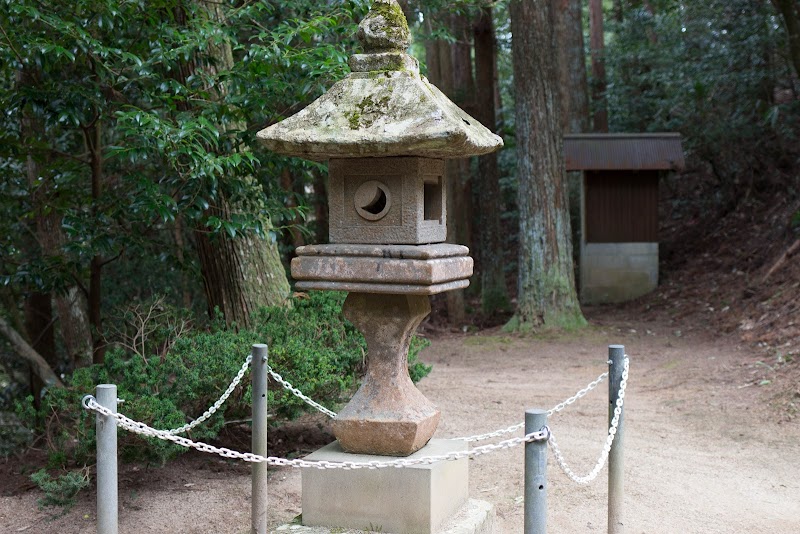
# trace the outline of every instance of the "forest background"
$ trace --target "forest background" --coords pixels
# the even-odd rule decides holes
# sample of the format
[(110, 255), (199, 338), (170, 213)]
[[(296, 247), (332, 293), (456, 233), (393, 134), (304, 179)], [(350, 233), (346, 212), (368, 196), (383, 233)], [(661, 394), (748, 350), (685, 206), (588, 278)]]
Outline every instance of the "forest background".
[[(369, 1), (213, 2), (200, 0), (39, 2), (34, 0), (3, 0), (0, 16), (0, 303), (0, 453), (8, 456), (36, 444), (52, 451), (37, 482), (44, 485), (59, 475), (61, 495), (85, 484), (93, 443), (91, 419), (79, 409), (79, 398), (103, 380), (118, 383), (129, 415), (159, 427), (179, 426), (208, 406), (239, 368), (252, 342), (269, 342), (273, 364), (304, 392), (333, 404), (347, 398), (362, 371), (365, 347), (359, 334), (339, 317), (341, 294), (293, 294), (286, 270), (296, 246), (327, 240), (326, 166), (267, 153), (254, 140), (255, 132), (300, 110), (348, 72), (347, 59), (357, 48), (354, 29), (369, 9)], [(433, 322), (459, 328), (504, 324), (519, 331), (583, 324), (574, 283), (570, 232), (550, 236), (542, 246), (524, 228), (544, 211), (563, 218), (578, 192), (563, 170), (560, 142), (564, 132), (681, 132), (688, 161), (686, 172), (663, 179), (661, 204), (662, 292), (628, 305), (637, 311), (710, 322), (776, 354), (788, 373), (797, 373), (800, 332), (798, 313), (800, 209), (800, 4), (797, 0), (617, 1), (541, 0), (504, 2), (466, 1), (401, 2), (415, 37), (411, 52), (423, 62), (423, 72), (454, 101), (503, 137), (507, 146), (497, 155), (449, 164), (452, 240), (471, 247), (477, 269), (470, 288), (435, 300)], [(245, 416), (250, 401), (246, 389), (193, 438), (214, 438), (227, 421)], [(297, 400), (271, 389), (270, 404), (276, 424), (302, 412)], [(146, 447), (122, 441), (128, 458), (155, 457), (162, 461), (179, 452), (172, 446)], [(549, 269), (550, 260), (567, 284), (532, 287)], [(424, 341), (417, 341), (410, 354), (412, 377), (419, 380), (429, 369), (414, 360)], [(795, 414), (794, 386), (787, 386), (782, 408)], [(538, 155), (550, 150), (557, 156), (546, 169)], [(720, 305), (708, 314), (710, 291)]]

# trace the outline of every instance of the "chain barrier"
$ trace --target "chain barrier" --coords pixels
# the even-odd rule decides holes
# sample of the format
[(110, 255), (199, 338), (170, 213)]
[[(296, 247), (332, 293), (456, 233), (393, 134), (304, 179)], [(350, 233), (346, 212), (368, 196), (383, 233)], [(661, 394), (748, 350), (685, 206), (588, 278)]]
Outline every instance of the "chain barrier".
[[(236, 377), (222, 397), (208, 410), (199, 418), (191, 423), (169, 431), (173, 434), (183, 433), (193, 428), (207, 419), (221, 406), (239, 383), (251, 361), (253, 356), (249, 355)], [(337, 414), (321, 405), (304, 394), (271, 368), (271, 366), (267, 365), (268, 372), (274, 380), (297, 397), (320, 412), (331, 418), (335, 418)], [(604, 372), (586, 387), (579, 391), (573, 396), (555, 406), (547, 412), (548, 418), (561, 411), (587, 394), (608, 377), (608, 372)], [(459, 441), (470, 442), (483, 441), (515, 432), (524, 428), (524, 422), (522, 422), (497, 431), (465, 437), (451, 438)]]
[(173, 435), (182, 434), (192, 429), (205, 421), (215, 413), (224, 403), (239, 384), (250, 366), (252, 359), (252, 355), (248, 355), (235, 377), (226, 390), (218, 400), (199, 417), (193, 421), (180, 427), (165, 431)]
[[(573, 396), (555, 406), (547, 412), (547, 416), (550, 417), (577, 401), (595, 388), (608, 377), (609, 373), (606, 371), (600, 375), (597, 379), (592, 382), (585, 388), (579, 391)], [(506, 434), (515, 432), (524, 428), (526, 423), (522, 422), (497, 431), (460, 438), (453, 438), (461, 441), (470, 442), (481, 441), (501, 436)]]
[[(204, 422), (214, 414), (227, 400), (232, 393), (238, 386), (252, 363), (252, 355), (249, 354), (235, 377), (221, 397), (199, 417), (193, 421), (177, 428), (167, 430), (167, 432), (174, 435), (186, 433)], [(336, 417), (336, 413), (331, 411), (317, 403), (305, 395), (267, 365), (267, 369), (272, 378), (286, 389), (305, 402), (316, 409), (332, 418)]]
[[(314, 401), (305, 395), (298, 389), (294, 387), (279, 374), (275, 372), (268, 365), (268, 371), (272, 377), (286, 389), (305, 402), (330, 418), (335, 418), (337, 414)], [(604, 372), (597, 379), (592, 382), (585, 388), (579, 391), (573, 396), (555, 406), (547, 412), (549, 417), (569, 406), (587, 394), (608, 377), (608, 372)], [(524, 422), (499, 430), (483, 434), (451, 439), (468, 442), (472, 442), (483, 441), (518, 431), (524, 428)]]
[[(616, 434), (623, 405), (629, 370), (629, 359), (625, 357), (620, 390), (604, 447), (592, 471), (584, 476), (577, 476), (566, 462), (553, 434), (548, 427), (520, 438), (507, 439), (498, 443), (475, 447), (469, 450), (415, 459), (402, 459), (390, 461), (346, 462), (311, 461), (299, 459), (292, 460), (275, 457), (265, 457), (251, 453), (244, 453), (191, 440), (177, 435), (192, 429), (206, 420), (217, 411), (239, 384), (251, 363), (253, 357), (249, 354), (237, 375), (220, 398), (197, 419), (181, 427), (169, 430), (159, 430), (110, 410), (98, 404), (93, 395), (86, 395), (82, 402), (84, 408), (114, 418), (121, 428), (137, 434), (172, 442), (184, 447), (229, 458), (258, 463), (265, 462), (271, 466), (308, 467), (323, 469), (344, 469), (406, 467), (443, 461), (451, 461), (463, 458), (472, 458), (532, 441), (548, 441), (558, 465), (570, 479), (583, 486), (594, 480), (605, 465)], [(268, 365), (268, 373), (286, 389), (316, 409), (330, 417), (336, 417), (335, 413), (312, 400), (284, 379)], [(583, 397), (608, 377), (609, 373), (604, 371), (597, 379), (568, 399), (560, 403), (547, 412), (548, 417), (554, 415)], [(519, 430), (525, 426), (521, 423), (494, 432), (454, 439), (467, 442), (486, 440)]]
[(277, 373), (267, 364), (267, 369), (272, 378), (286, 389), (309, 405), (331, 418), (335, 418), (337, 414), (334, 412), (324, 407), (302, 393), (299, 389), (295, 388), (292, 384), (285, 380), (281, 375)]
[(607, 461), (617, 430), (622, 409), (628, 377), (629, 367), (629, 360), (626, 355), (623, 364), (623, 373), (619, 393), (606, 440), (602, 451), (594, 467), (590, 473), (584, 476), (580, 476), (576, 475), (563, 458), (563, 455), (559, 448), (555, 438), (551, 433), (549, 443), (557, 463), (564, 473), (574, 482), (581, 485), (585, 485), (594, 480), (602, 469)]
[(291, 460), (277, 457), (266, 457), (251, 453), (244, 453), (222, 447), (216, 447), (207, 443), (199, 442), (161, 430), (155, 429), (143, 423), (135, 421), (119, 413), (114, 412), (98, 404), (94, 396), (86, 395), (81, 402), (85, 408), (115, 419), (119, 427), (140, 435), (172, 442), (178, 445), (227, 458), (276, 466), (285, 466), (299, 468), (338, 469), (376, 469), (393, 467), (397, 468), (431, 464), (441, 461), (451, 461), (467, 458), (473, 458), (499, 450), (508, 449), (531, 441), (546, 441), (552, 436), (548, 427), (520, 438), (509, 439), (498, 443), (476, 447), (467, 451), (460, 451), (447, 454), (410, 459), (399, 459), (387, 461), (351, 462), (312, 461), (300, 459)]

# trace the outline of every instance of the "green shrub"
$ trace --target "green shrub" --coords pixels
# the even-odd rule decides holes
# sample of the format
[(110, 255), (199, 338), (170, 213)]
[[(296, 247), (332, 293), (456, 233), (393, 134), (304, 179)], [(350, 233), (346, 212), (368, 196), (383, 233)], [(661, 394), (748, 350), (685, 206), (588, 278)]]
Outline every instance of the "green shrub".
[[(36, 415), (30, 402), (18, 405), (19, 420), (32, 421), (38, 417), (40, 430), (47, 434), (47, 441), (52, 447), (51, 468), (85, 465), (92, 461), (94, 450), (94, 415), (81, 408), (81, 398), (102, 383), (117, 384), (119, 397), (125, 401), (117, 408), (127, 416), (157, 428), (167, 429), (178, 427), (199, 416), (221, 395), (240, 368), (254, 343), (268, 343), (270, 365), (288, 381), (312, 398), (334, 410), (353, 392), (363, 371), (366, 346), (362, 335), (340, 315), (345, 294), (326, 292), (314, 292), (294, 299), (291, 307), (265, 308), (255, 314), (252, 328), (239, 329), (217, 325), (206, 331), (193, 331), (174, 340), (168, 353), (145, 357), (116, 348), (108, 351), (105, 364), (77, 370), (67, 381), (67, 388), (49, 390), (44, 398), (42, 411)], [(251, 402), (249, 382), (247, 377), (220, 411), (188, 434), (194, 440), (210, 440), (217, 436), (226, 420), (249, 418)], [(185, 449), (154, 438), (143, 438), (124, 432), (119, 435), (120, 456), (125, 460), (151, 460), (163, 462)], [(278, 424), (301, 415), (309, 407), (271, 380), (268, 399), (271, 424)], [(412, 379), (418, 381), (431, 369), (416, 360), (417, 355), (427, 342), (423, 340), (414, 340), (409, 355), (409, 368)]]
[(49, 506), (55, 506), (62, 507), (62, 513), (65, 513), (71, 509), (76, 502), (76, 496), (80, 491), (89, 485), (89, 476), (85, 469), (76, 471), (72, 471), (61, 474), (55, 480), (45, 469), (42, 469), (32, 474), (30, 478), (44, 493), (44, 497), (37, 500), (40, 509)]

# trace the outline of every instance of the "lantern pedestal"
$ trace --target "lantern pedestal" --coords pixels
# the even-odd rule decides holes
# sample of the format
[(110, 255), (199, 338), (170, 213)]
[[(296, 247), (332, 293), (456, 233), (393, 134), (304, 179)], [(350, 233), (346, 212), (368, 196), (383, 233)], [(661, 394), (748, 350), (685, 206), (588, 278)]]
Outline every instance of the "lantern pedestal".
[[(419, 465), (397, 468), (344, 470), (340, 469), (321, 470), (314, 468), (304, 468), (302, 472), (302, 525), (286, 525), (276, 530), (304, 534), (325, 534), (351, 529), (400, 534), (487, 534), (493, 533), (494, 509), (489, 503), (468, 499), (468, 459), (442, 461), (429, 465)], [(388, 460), (385, 456), (348, 454), (335, 442), (307, 456), (306, 460), (338, 462), (348, 461), (363, 462)], [(429, 444), (406, 459), (447, 454), (468, 450), (465, 442), (450, 440), (432, 440)]]
[(387, 245), (335, 244), (299, 247), (292, 263), (292, 275), (297, 281), (297, 289), (325, 289), (350, 291), (342, 310), (344, 315), (363, 333), (367, 342), (367, 372), (361, 386), (349, 403), (340, 411), (333, 423), (333, 432), (344, 450), (353, 453), (399, 456), (415, 453), (433, 437), (441, 413), (414, 385), (409, 376), (407, 360), (411, 338), (418, 325), (430, 312), (429, 295), (457, 287), (466, 287), (474, 268), (466, 247), (448, 244), (424, 245)]
[(333, 421), (333, 432), (341, 446), (346, 452), (398, 456), (406, 456), (415, 452), (427, 444), (434, 433), (439, 422), (440, 412), (414, 385), (408, 373), (407, 356), (412, 335), (423, 318), (430, 313), (430, 304), (427, 296), (411, 295), (385, 295), (358, 293), (349, 293), (342, 312), (364, 335), (367, 342), (367, 372), (358, 391)]

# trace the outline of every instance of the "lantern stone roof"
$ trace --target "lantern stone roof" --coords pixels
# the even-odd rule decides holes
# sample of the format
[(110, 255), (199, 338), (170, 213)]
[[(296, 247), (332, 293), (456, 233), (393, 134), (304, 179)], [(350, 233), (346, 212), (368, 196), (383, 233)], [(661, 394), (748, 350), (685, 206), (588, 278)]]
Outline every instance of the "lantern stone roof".
[(462, 158), (490, 153), (503, 146), (503, 140), (465, 112), (420, 74), (417, 60), (406, 53), (410, 38), (407, 22), (396, 0), (375, 0), (369, 13), (359, 26), (358, 35), (366, 53), (353, 55), (348, 62), (352, 72), (342, 80), (334, 84), (324, 95), (296, 114), (259, 132), (258, 137), (268, 149), (282, 154), (320, 161), (333, 158), (412, 156), (435, 158)]

